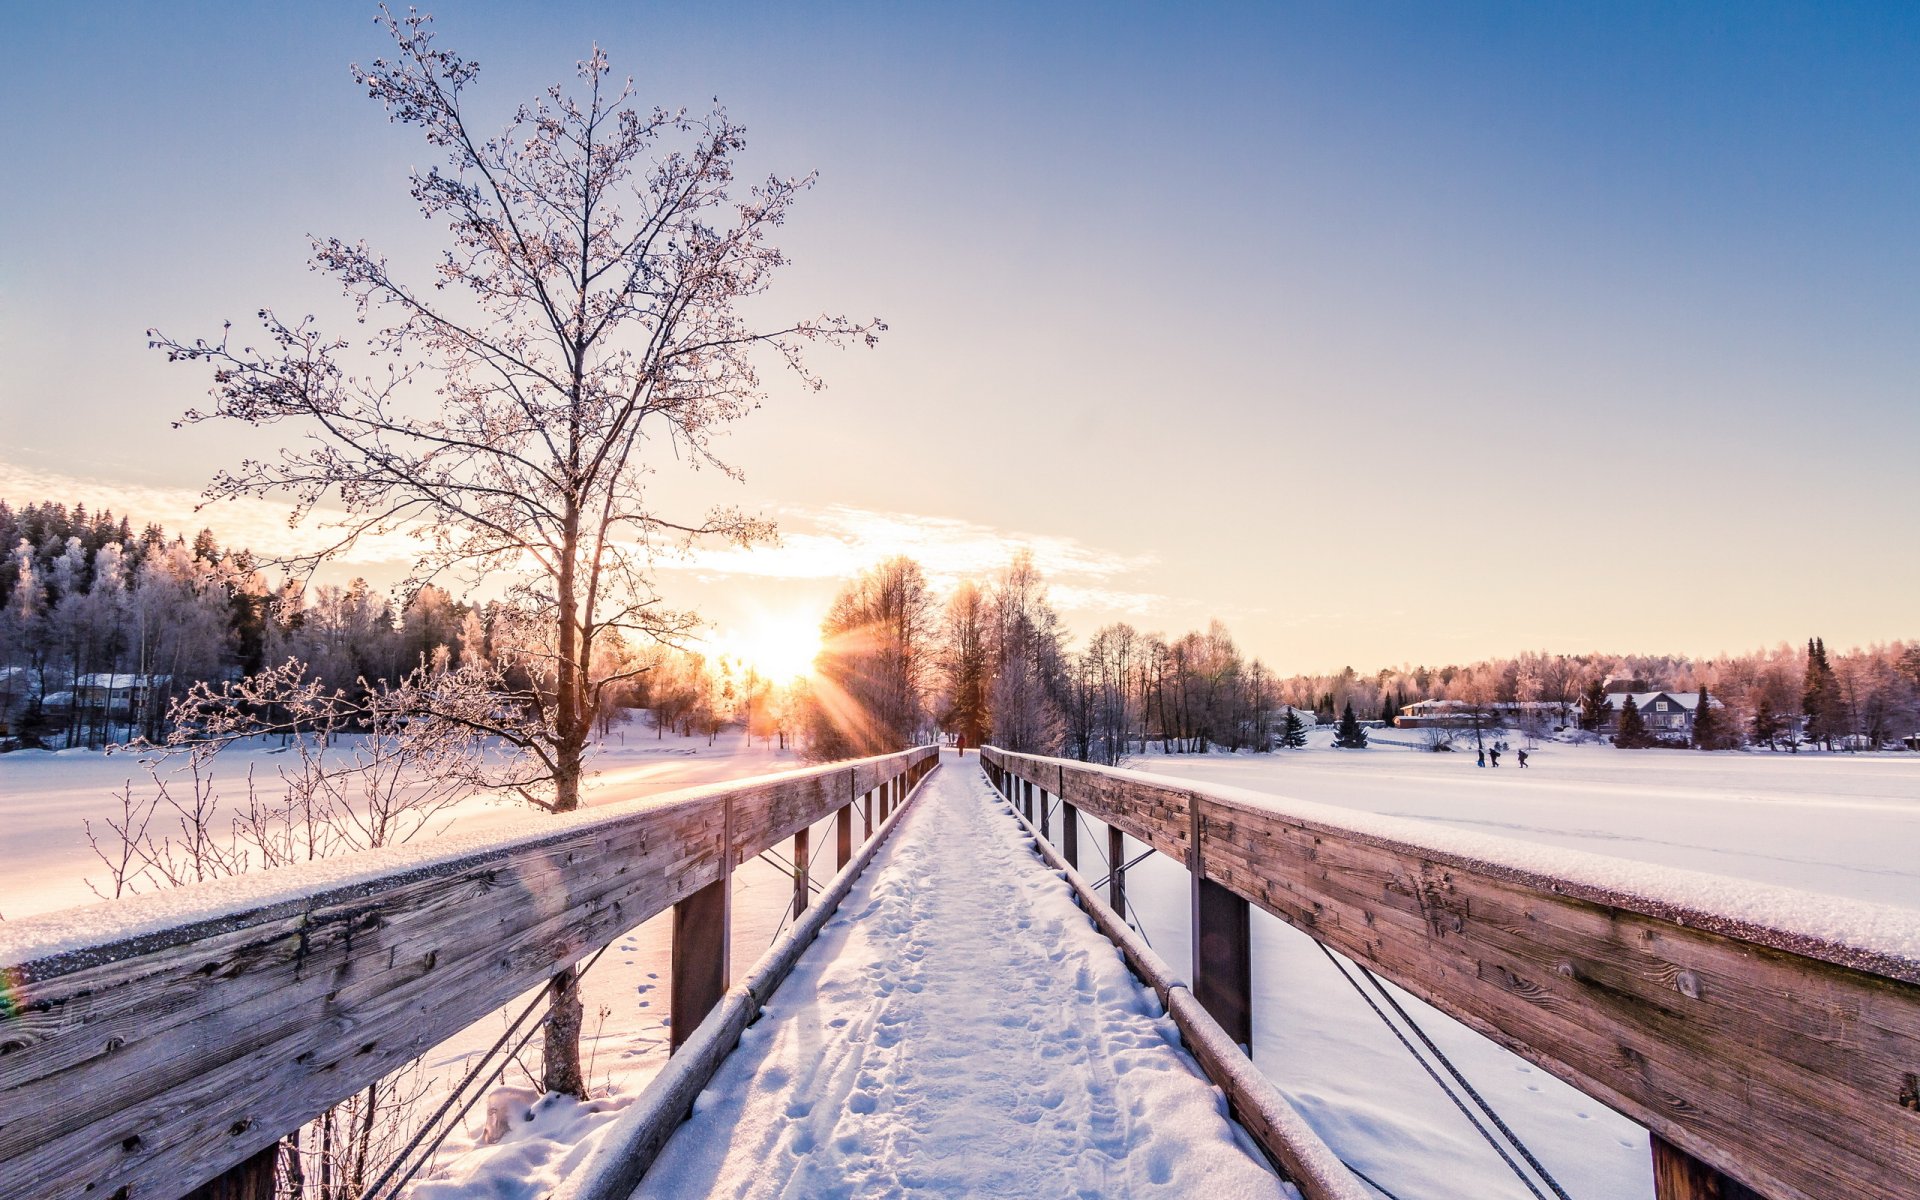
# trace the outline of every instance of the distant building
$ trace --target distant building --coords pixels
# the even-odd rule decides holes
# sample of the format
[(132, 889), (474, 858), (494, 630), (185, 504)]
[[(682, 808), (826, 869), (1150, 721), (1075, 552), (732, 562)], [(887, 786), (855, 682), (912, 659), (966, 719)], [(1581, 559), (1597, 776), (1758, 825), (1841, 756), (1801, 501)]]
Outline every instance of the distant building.
[[(1606, 728), (1616, 729), (1627, 700), (1630, 696), (1649, 732), (1657, 736), (1691, 737), (1696, 717), (1699, 696), (1697, 692), (1649, 690), (1609, 692), (1605, 698), (1607, 711)], [(1709, 693), (1708, 701), (1711, 708), (1720, 710), (1724, 705)]]
[(1392, 723), (1398, 728), (1472, 728), (1477, 724), (1486, 729), (1514, 722), (1533, 722), (1558, 728), (1568, 721), (1569, 706), (1555, 701), (1524, 701), (1500, 702), (1477, 706), (1465, 700), (1424, 700), (1402, 707)]
[(155, 690), (165, 690), (172, 680), (167, 674), (90, 673), (77, 676), (71, 690), (49, 694), (44, 700), (49, 709), (71, 709), (76, 719), (104, 716), (110, 719), (126, 720), (146, 709)]

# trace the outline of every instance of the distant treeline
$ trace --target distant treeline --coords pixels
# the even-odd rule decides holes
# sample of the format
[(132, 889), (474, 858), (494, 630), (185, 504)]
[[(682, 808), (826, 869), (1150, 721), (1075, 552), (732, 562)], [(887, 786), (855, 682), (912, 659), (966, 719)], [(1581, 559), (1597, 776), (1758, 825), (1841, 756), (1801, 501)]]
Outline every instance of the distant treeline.
[[(323, 686), (350, 694), (396, 682), (423, 664), (506, 659), (520, 632), (503, 605), (465, 603), (432, 584), (418, 589), (399, 606), (364, 580), (307, 588), (263, 570), (248, 550), (224, 548), (206, 528), (191, 537), (103, 510), (45, 502), (15, 507), (0, 500), (0, 745), (64, 748), (165, 737), (170, 704), (197, 683), (236, 679), (294, 658)], [(647, 667), (603, 696), (602, 726), (623, 708), (648, 708), (659, 728), (712, 737), (732, 722), (750, 718), (756, 736), (785, 741), (789, 711), (785, 694), (732, 661), (660, 646), (627, 649), (610, 638), (608, 652), (626, 654)]]
[(1347, 713), (1391, 724), (1401, 708), (1422, 700), (1459, 700), (1492, 715), (1500, 705), (1525, 706), (1529, 721), (1557, 711), (1556, 727), (1603, 728), (1602, 690), (1608, 680), (1636, 680), (1649, 689), (1694, 693), (1705, 687), (1725, 708), (1714, 712), (1712, 749), (1746, 744), (1895, 747), (1920, 730), (1920, 643), (1894, 642), (1830, 654), (1821, 640), (1706, 661), (1682, 656), (1526, 653), (1465, 664), (1282, 676), (1240, 649), (1223, 623), (1171, 637), (1118, 622), (1100, 629), (1077, 650), (1072, 647), (1033, 560), (1022, 551), (998, 577), (983, 583), (965, 581), (938, 603), (917, 563), (904, 557), (884, 562), (844, 588), (827, 617), (817, 679), (800, 706), (808, 743), (821, 758), (876, 752), (905, 744), (931, 726), (974, 745), (989, 741), (1009, 749), (1111, 763), (1136, 751), (1269, 750), (1288, 743), (1288, 710), (1312, 711), (1323, 725)]
[[(892, 558), (845, 585), (825, 618), (816, 678), (794, 691), (757, 677), (743, 664), (659, 646), (610, 648), (645, 667), (603, 698), (603, 723), (624, 707), (650, 708), (656, 727), (711, 736), (740, 721), (768, 741), (798, 732), (810, 754), (826, 759), (893, 749), (942, 731), (967, 742), (1111, 763), (1138, 751), (1270, 750), (1286, 742), (1289, 708), (1333, 723), (1350, 705), (1360, 717), (1390, 723), (1401, 707), (1426, 699), (1465, 701), (1479, 707), (1530, 702), (1557, 706), (1561, 724), (1595, 726), (1594, 698), (1605, 680), (1631, 678), (1663, 690), (1710, 693), (1727, 708), (1718, 743), (1890, 746), (1920, 730), (1920, 643), (1894, 642), (1830, 654), (1818, 640), (1707, 661), (1678, 656), (1528, 653), (1464, 664), (1283, 676), (1240, 649), (1222, 622), (1172, 637), (1116, 622), (1073, 647), (1036, 564), (1022, 551), (995, 577), (936, 594), (912, 558)], [(295, 658), (326, 686), (347, 692), (396, 682), (425, 662), (526, 660), (505, 608), (461, 602), (436, 586), (420, 587), (399, 606), (362, 580), (310, 588), (268, 575), (247, 550), (223, 548), (206, 529), (191, 537), (74, 504), (0, 504), (0, 745), (77, 746), (164, 736), (169, 702), (197, 682), (237, 678)]]

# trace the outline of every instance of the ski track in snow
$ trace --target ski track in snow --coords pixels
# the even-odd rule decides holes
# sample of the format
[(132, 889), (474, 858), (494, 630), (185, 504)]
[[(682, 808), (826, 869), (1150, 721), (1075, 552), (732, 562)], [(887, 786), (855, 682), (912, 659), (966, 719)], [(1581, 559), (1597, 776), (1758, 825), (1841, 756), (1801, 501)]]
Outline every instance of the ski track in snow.
[(1026, 1197), (1209, 1196), (1210, 1200), (1291, 1195), (1226, 1117), (1224, 1101), (1178, 1045), (1177, 1030), (1074, 903), (1064, 882), (1042, 866), (972, 763), (951, 763), (930, 780), (888, 847), (720, 1070), (636, 1193), (635, 1197), (875, 1197), (907, 1194)]

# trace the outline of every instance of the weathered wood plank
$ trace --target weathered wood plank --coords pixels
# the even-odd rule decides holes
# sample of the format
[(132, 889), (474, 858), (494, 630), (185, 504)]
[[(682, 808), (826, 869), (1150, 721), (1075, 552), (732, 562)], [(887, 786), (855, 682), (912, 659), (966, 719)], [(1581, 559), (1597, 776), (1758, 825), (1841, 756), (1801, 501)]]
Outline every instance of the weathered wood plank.
[(1196, 792), (1205, 877), (1342, 952), (1654, 1131), (1676, 1148), (1772, 1200), (1836, 1196), (1909, 1198), (1920, 1194), (1920, 1117), (1913, 1078), (1920, 1056), (1920, 963), (1790, 930), (1755, 926), (1671, 902), (1491, 864), (1312, 821), (1175, 784), (989, 750), (984, 756), (1020, 778), (1052, 778), (1081, 810), (1171, 852), (1143, 833)]
[[(720, 877), (725, 804), (742, 804), (763, 833), (815, 809), (828, 790), (843, 804), (852, 793), (846, 768), (824, 768), (717, 793), (577, 821), (552, 835), (517, 840), (448, 860), (376, 873), (350, 886), (328, 885), (298, 899), (0, 967), (8, 988), (8, 1008), (0, 1013), (0, 1196), (179, 1195), (264, 1149), (321, 1111), (539, 984), (555, 971)], [(896, 772), (926, 752), (914, 751), (879, 765)], [(744, 853), (759, 853), (758, 833), (736, 840)]]

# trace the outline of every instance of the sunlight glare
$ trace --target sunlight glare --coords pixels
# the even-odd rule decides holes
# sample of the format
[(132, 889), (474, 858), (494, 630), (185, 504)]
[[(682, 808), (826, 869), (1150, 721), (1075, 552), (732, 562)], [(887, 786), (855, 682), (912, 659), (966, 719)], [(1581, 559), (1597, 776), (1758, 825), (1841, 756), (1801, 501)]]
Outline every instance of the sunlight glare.
[(809, 674), (822, 644), (818, 615), (793, 613), (780, 614), (758, 613), (730, 629), (721, 632), (713, 640), (714, 653), (745, 663), (764, 678), (781, 684)]

